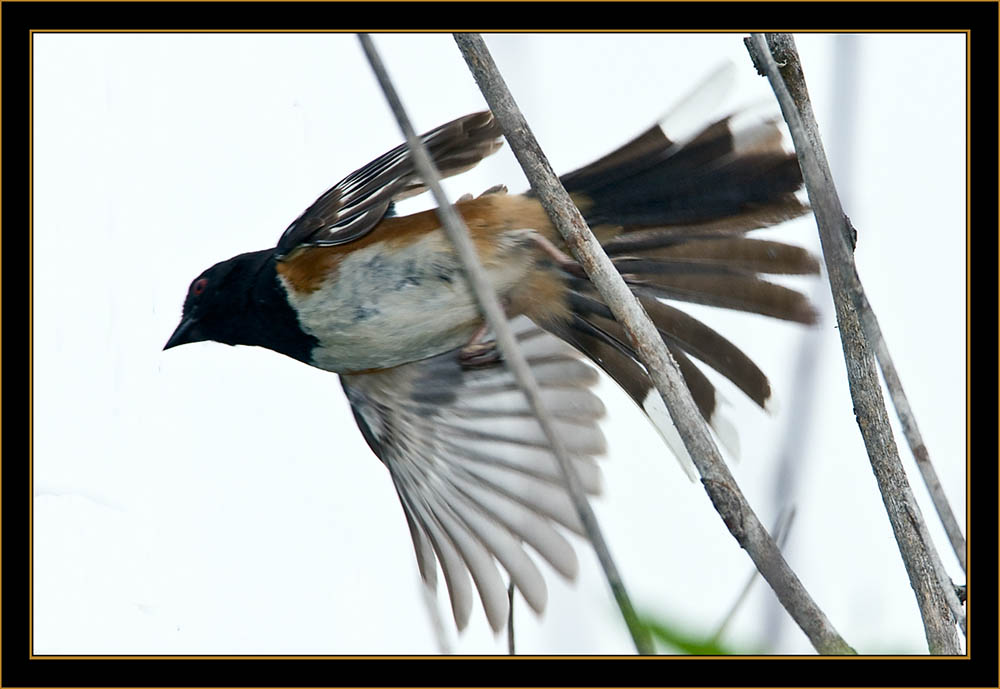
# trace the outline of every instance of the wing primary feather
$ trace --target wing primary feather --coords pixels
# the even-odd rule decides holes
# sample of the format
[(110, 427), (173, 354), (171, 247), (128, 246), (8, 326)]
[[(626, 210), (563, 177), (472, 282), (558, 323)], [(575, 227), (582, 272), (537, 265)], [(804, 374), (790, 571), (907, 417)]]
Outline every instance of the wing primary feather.
[(419, 491), (403, 489), (398, 491), (403, 502), (410, 505), (410, 509), (429, 537), (433, 549), (441, 565), (449, 595), (454, 619), (459, 630), (463, 630), (467, 625), (471, 615), (472, 603), (472, 594), (466, 561), (440, 524), (433, 508), (428, 506)]
[(432, 511), (444, 530), (460, 553), (477, 588), (488, 620), (492, 629), (497, 633), (506, 623), (509, 607), (506, 588), (498, 572), (492, 557), (482, 543), (469, 532), (468, 527), (453, 515), (451, 506), (438, 500)]
[(457, 495), (450, 503), (453, 513), (480, 542), (492, 556), (496, 558), (508, 573), (531, 607), (537, 612), (543, 612), (547, 598), (547, 589), (541, 574), (534, 563), (523, 550), (521, 541), (511, 535), (509, 531), (490, 515), (482, 510), (480, 505), (468, 499), (467, 495), (456, 485)]

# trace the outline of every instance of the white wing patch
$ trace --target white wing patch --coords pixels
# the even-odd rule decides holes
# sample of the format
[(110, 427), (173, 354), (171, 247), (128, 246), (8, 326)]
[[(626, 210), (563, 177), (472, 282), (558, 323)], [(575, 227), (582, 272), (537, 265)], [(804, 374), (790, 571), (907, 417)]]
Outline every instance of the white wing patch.
[[(498, 563), (535, 611), (544, 610), (548, 588), (526, 545), (568, 579), (576, 576), (578, 560), (562, 529), (584, 533), (558, 465), (539, 426), (515, 380), (503, 364), (481, 369), (463, 370), (454, 351), (377, 373), (342, 376), (344, 387), (370, 445), (389, 470), (407, 517), (421, 575), (430, 588), (435, 586), (437, 565), (441, 566), (458, 628), (466, 627), (473, 603), (470, 574), (492, 628), (498, 632), (506, 623), (509, 601)], [(596, 422), (605, 412), (602, 402), (589, 390), (599, 376), (568, 346), (521, 317), (512, 321), (523, 350), (542, 389), (542, 397), (587, 492), (598, 493), (602, 484), (595, 456), (605, 452), (605, 439)]]

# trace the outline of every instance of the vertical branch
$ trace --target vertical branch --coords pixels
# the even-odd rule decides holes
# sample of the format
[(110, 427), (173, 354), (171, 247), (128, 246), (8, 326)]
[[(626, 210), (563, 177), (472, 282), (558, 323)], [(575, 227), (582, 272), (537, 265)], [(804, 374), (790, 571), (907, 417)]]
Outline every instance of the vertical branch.
[[(808, 328), (803, 334), (792, 377), (792, 386), (788, 400), (789, 412), (772, 490), (775, 507), (779, 511), (794, 501), (804, 464), (802, 460), (815, 422), (815, 414), (819, 393), (819, 365), (827, 344), (825, 327)], [(858, 38), (852, 35), (841, 34), (834, 37), (834, 54), (833, 90), (838, 104), (838, 116), (831, 124), (828, 140), (846, 170), (853, 170), (855, 130), (858, 109), (854, 86), (858, 78)], [(823, 326), (833, 321), (832, 302), (825, 298), (829, 288), (820, 280), (816, 280), (810, 287), (810, 301), (817, 310), (817, 322)], [(772, 600), (767, 600), (764, 616), (764, 637), (773, 649), (780, 640), (783, 630), (779, 609)]]
[(508, 652), (509, 655), (515, 655), (514, 611), (515, 587), (512, 581), (508, 587), (508, 594), (509, 606), (507, 632)]
[(654, 385), (664, 401), (684, 443), (702, 478), (703, 486), (729, 530), (747, 552), (786, 608), (820, 653), (854, 653), (811, 598), (749, 506), (715, 445), (674, 361), (653, 324), (595, 238), (553, 171), (503, 80), (479, 34), (455, 34), (455, 40), (532, 186), (564, 240), (627, 333)]
[(447, 198), (440, 184), (440, 177), (423, 143), (415, 132), (369, 36), (359, 33), (359, 39), (372, 67), (406, 139), (416, 167), (435, 198), (439, 218), (459, 257), (482, 312), (495, 337), (505, 361), (525, 395), (546, 437), (566, 480), (570, 496), (604, 570), (607, 579), (625, 620), (638, 652), (643, 655), (652, 655), (654, 650), (648, 634), (640, 624), (611, 555), (564, 444), (555, 431), (553, 422), (541, 400), (540, 388), (507, 322), (507, 318), (479, 260), (478, 254), (462, 219)]
[(964, 627), (964, 618), (951, 584), (929, 539), (918, 507), (909, 488), (893, 439), (868, 343), (865, 339), (853, 296), (862, 291), (848, 244), (853, 248), (854, 230), (841, 207), (816, 124), (797, 52), (792, 37), (784, 34), (755, 34), (745, 42), (758, 70), (768, 77), (790, 130), (818, 226), (843, 346), (854, 410), (883, 500), (921, 613), (930, 652), (936, 654), (958, 654), (959, 646), (955, 625), (956, 620)]
[(918, 428), (916, 420), (902, 386), (902, 382), (894, 365), (876, 316), (863, 290), (854, 293), (855, 305), (859, 312), (866, 337), (875, 349), (875, 355), (884, 378), (887, 390), (895, 408), (903, 431), (922, 477), (962, 570), (966, 571), (966, 541), (949, 503)]

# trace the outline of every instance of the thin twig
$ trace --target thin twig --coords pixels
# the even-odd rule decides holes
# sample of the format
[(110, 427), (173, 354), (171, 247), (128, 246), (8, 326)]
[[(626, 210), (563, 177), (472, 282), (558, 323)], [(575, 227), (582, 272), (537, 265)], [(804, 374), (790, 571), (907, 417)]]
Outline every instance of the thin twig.
[(551, 168), (505, 84), (479, 34), (455, 34), (455, 40), (534, 190), (566, 243), (627, 333), (658, 392), (663, 398), (684, 443), (702, 478), (703, 486), (732, 534), (747, 552), (786, 608), (820, 653), (835, 654), (854, 653), (811, 598), (747, 503), (712, 439), (674, 362), (655, 327), (593, 235)]
[(508, 652), (509, 655), (515, 655), (514, 611), (514, 604), (515, 588), (512, 580), (508, 587), (508, 595), (509, 605), (507, 630)]
[(360, 41), (404, 135), (422, 179), (430, 188), (437, 204), (437, 213), (447, 234), (453, 243), (484, 316), (495, 336), (505, 361), (524, 393), (564, 474), (575, 507), (601, 563), (610, 586), (624, 617), (638, 652), (644, 656), (654, 652), (652, 643), (638, 619), (599, 527), (597, 520), (563, 443), (541, 401), (540, 389), (507, 323), (507, 318), (479, 260), (478, 255), (462, 219), (449, 201), (440, 185), (440, 178), (421, 140), (417, 136), (368, 34), (359, 34)]
[(931, 541), (927, 537), (920, 511), (912, 495), (894, 443), (874, 366), (852, 295), (861, 289), (849, 244), (853, 248), (854, 232), (841, 207), (813, 114), (794, 41), (789, 34), (753, 34), (746, 44), (759, 71), (768, 77), (789, 127), (818, 227), (841, 335), (854, 410), (898, 545), (920, 609), (930, 652), (934, 654), (958, 654), (960, 650), (954, 622), (958, 621), (964, 629), (964, 618), (950, 582), (940, 579), (944, 570)]
[[(875, 349), (875, 355), (904, 433), (925, 484), (963, 572), (966, 570), (966, 541), (941, 485), (918, 428), (915, 416), (910, 407), (873, 310), (864, 293), (854, 295), (866, 336)], [(827, 138), (832, 150), (839, 154), (834, 158), (842, 158), (845, 170), (853, 169), (854, 151), (854, 125), (857, 118), (856, 98), (856, 84), (861, 69), (857, 36), (849, 34), (838, 34), (835, 43), (837, 68), (834, 81), (835, 100), (838, 105), (838, 116), (833, 122)], [(851, 197), (849, 184), (842, 183), (839, 191), (844, 202), (850, 207)]]
[(963, 572), (966, 571), (966, 541), (941, 484), (920, 433), (916, 420), (903, 389), (901, 380), (894, 365), (876, 316), (864, 292), (860, 290), (853, 295), (867, 339), (872, 344), (890, 396), (916, 463)]
[[(725, 631), (748, 596), (753, 585), (759, 577), (759, 571), (755, 570), (750, 574), (745, 585), (710, 639), (710, 643), (718, 644)], [(788, 537), (795, 514), (794, 506), (779, 515), (772, 532), (779, 548), (783, 549)]]
[[(772, 487), (773, 503), (778, 510), (783, 512), (799, 492), (800, 477), (806, 460), (806, 441), (814, 424), (813, 420), (816, 402), (818, 363), (821, 359), (824, 340), (818, 328), (814, 328), (803, 334), (792, 376), (793, 384), (788, 401), (789, 415)], [(775, 647), (783, 631), (783, 620), (782, 611), (772, 598), (768, 598), (762, 625), (763, 635), (770, 647)], [(817, 304), (818, 322), (823, 323), (829, 320), (828, 308)], [(822, 284), (817, 280), (811, 296), (822, 296)], [(820, 299), (812, 298), (812, 303), (818, 303)]]

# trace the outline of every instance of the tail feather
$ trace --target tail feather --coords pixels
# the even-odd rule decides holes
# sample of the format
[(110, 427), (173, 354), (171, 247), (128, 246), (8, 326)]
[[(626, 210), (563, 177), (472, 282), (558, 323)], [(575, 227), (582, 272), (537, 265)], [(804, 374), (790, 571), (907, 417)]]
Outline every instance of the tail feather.
[[(739, 214), (728, 217), (716, 218), (707, 221), (666, 224), (650, 228), (628, 226), (592, 226), (593, 230), (601, 236), (606, 236), (613, 242), (642, 237), (724, 237), (743, 234), (753, 230), (767, 228), (798, 217), (809, 211), (809, 206), (794, 198), (786, 202), (770, 204), (761, 204), (743, 209)], [(581, 203), (586, 206), (585, 198)]]
[(771, 388), (766, 376), (751, 359), (730, 341), (708, 326), (680, 310), (650, 298), (640, 297), (640, 301), (664, 337), (669, 339), (672, 343), (710, 366), (732, 382), (763, 409), (771, 396)]
[[(640, 296), (640, 301), (658, 329), (665, 343), (672, 348), (678, 348), (696, 357), (713, 368), (731, 381), (760, 406), (764, 407), (771, 394), (770, 386), (766, 377), (753, 361), (731, 342), (714, 330), (685, 313), (651, 298)], [(570, 305), (575, 313), (622, 341), (627, 341), (627, 337), (608, 307), (594, 296), (576, 291), (570, 294)], [(700, 406), (707, 419), (715, 409), (714, 396), (703, 395)], [(634, 353), (629, 347), (628, 354), (634, 357)]]
[[(761, 278), (763, 274), (798, 275), (818, 273), (818, 261), (804, 249), (775, 241), (747, 238), (744, 233), (802, 215), (808, 208), (796, 195), (803, 181), (795, 156), (782, 149), (780, 131), (773, 120), (739, 128), (735, 115), (721, 119), (684, 140), (674, 140), (658, 125), (603, 158), (562, 178), (615, 264), (655, 324), (675, 360), (699, 410), (733, 454), (739, 452), (733, 427), (719, 412), (721, 399), (713, 383), (692, 357), (718, 371), (761, 407), (769, 408), (771, 385), (759, 367), (736, 345), (705, 324), (661, 300), (684, 301), (766, 315), (800, 323), (815, 323), (816, 313), (804, 294)], [(587, 279), (566, 274), (569, 319), (540, 324), (573, 345), (609, 374), (645, 412), (692, 476), (692, 463), (657, 392), (624, 332)]]
[(699, 410), (726, 449), (734, 459), (738, 459), (740, 455), (738, 435), (733, 424), (721, 413), (720, 400), (714, 386), (705, 375), (684, 352), (676, 347), (668, 347), (677, 364)]
[(564, 176), (562, 181), (567, 190), (579, 198), (586, 218), (591, 225), (612, 224), (628, 229), (677, 224), (700, 224), (741, 215), (745, 212), (759, 213), (762, 208), (784, 219), (800, 215), (805, 207), (794, 195), (803, 182), (795, 155), (783, 151), (779, 131), (773, 122), (763, 123), (744, 131), (733, 129), (734, 116), (729, 116), (707, 127), (689, 142), (677, 145), (657, 126), (591, 165)]
[(805, 249), (775, 241), (737, 237), (704, 237), (658, 232), (648, 232), (641, 236), (630, 234), (614, 239), (603, 246), (609, 256), (617, 258), (643, 258), (682, 266), (688, 264), (723, 270), (731, 269), (760, 273), (797, 275), (817, 273), (819, 268), (815, 258)]
[(763, 280), (753, 275), (734, 272), (727, 274), (711, 274), (691, 272), (678, 273), (673, 265), (638, 259), (615, 262), (626, 281), (636, 289), (641, 289), (653, 296), (749, 312), (805, 324), (815, 324), (817, 315), (807, 296), (795, 290)]
[(580, 315), (573, 313), (568, 321), (553, 321), (542, 326), (586, 355), (612, 378), (633, 400), (643, 410), (690, 478), (694, 481), (696, 474), (693, 463), (658, 393), (653, 387), (646, 370), (638, 363), (634, 350), (626, 343)]
[[(603, 303), (587, 295), (573, 293), (574, 310), (568, 322), (561, 321), (546, 323), (543, 327), (578, 349), (605, 371), (633, 400), (643, 411), (666, 442), (692, 480), (696, 477), (693, 463), (659, 395), (634, 349), (629, 343), (622, 327)], [(660, 332), (668, 349), (675, 360), (699, 411), (733, 457), (739, 457), (739, 443), (734, 427), (722, 414), (719, 407), (719, 399), (715, 386), (684, 352), (697, 349), (691, 342), (678, 340), (674, 333), (661, 328)], [(756, 377), (759, 390), (750, 396), (764, 407), (770, 395), (769, 383), (753, 362), (724, 338), (705, 326), (681, 314), (701, 327), (702, 333), (712, 333), (707, 339), (723, 343), (722, 348), (729, 348), (744, 364), (742, 371), (726, 363), (723, 358), (714, 354), (705, 356), (723, 364), (723, 374), (737, 378)], [(711, 348), (701, 343), (703, 351)], [(644, 304), (648, 311), (651, 304)]]

